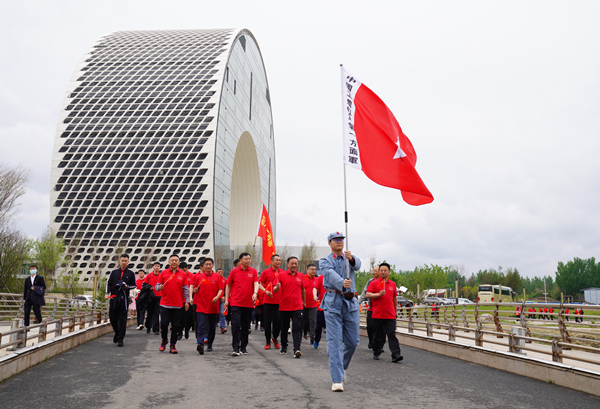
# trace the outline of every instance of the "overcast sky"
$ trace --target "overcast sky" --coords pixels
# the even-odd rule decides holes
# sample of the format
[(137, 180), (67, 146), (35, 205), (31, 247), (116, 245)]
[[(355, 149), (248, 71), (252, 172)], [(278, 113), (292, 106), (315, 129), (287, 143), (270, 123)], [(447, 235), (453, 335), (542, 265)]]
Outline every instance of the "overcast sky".
[(418, 154), (417, 170), (435, 198), (434, 203), (416, 208), (403, 203), (400, 192), (374, 184), (358, 170), (348, 169), (349, 241), (351, 250), (366, 261), (372, 255), (407, 270), (428, 263), (463, 265), (470, 272), (492, 267), (516, 267), (525, 276), (555, 275), (557, 262), (600, 255), (600, 137), (600, 2), (467, 1), (439, 2), (392, 1), (162, 1), (24, 1), (0, 1), (0, 163), (30, 167), (33, 177), (22, 203), (18, 226), (30, 236), (39, 236), (49, 222), (50, 161), (59, 111), (75, 66), (95, 40), (114, 31), (172, 29), (247, 28), (253, 32), (262, 51), (271, 92), (276, 143), (277, 187), (277, 244), (300, 245), (311, 240), (325, 246), (328, 232), (344, 229), (340, 63), (387, 102)]

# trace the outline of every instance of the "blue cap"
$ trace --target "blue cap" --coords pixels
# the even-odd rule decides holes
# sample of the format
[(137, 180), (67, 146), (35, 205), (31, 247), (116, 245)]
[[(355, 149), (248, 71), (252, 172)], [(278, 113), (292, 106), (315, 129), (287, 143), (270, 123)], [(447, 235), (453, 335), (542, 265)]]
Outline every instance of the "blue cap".
[(329, 233), (327, 240), (329, 243), (332, 239), (337, 238), (345, 238), (345, 236), (341, 233), (339, 232)]

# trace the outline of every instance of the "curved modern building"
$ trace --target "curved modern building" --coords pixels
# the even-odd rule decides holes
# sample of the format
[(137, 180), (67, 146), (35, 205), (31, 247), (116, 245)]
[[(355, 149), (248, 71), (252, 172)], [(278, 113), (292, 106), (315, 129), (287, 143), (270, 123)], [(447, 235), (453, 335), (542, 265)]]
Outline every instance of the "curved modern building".
[(275, 148), (269, 87), (260, 50), (252, 33), (246, 30), (121, 31), (100, 38), (79, 63), (69, 85), (61, 112), (54, 146), (51, 177), (51, 227), (67, 244), (67, 270), (81, 274), (81, 281), (90, 281), (96, 272), (103, 276), (115, 267), (118, 253), (129, 252), (132, 269), (147, 268), (155, 259), (165, 265), (170, 254), (177, 254), (195, 270), (199, 270), (198, 258), (205, 256), (215, 258), (217, 266), (230, 270), (235, 252), (255, 240), (262, 202), (269, 211), (274, 231), (276, 227)]

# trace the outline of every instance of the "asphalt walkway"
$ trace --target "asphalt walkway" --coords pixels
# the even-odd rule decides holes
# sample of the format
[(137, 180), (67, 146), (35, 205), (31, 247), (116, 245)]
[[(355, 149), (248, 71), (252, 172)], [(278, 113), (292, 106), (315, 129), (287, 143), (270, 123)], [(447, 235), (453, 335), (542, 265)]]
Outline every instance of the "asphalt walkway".
[(159, 337), (129, 327), (123, 348), (116, 347), (110, 334), (88, 342), (16, 375), (0, 384), (0, 407), (5, 408), (203, 408), (376, 408), (389, 407), (436, 408), (546, 408), (600, 408), (600, 398), (552, 384), (408, 347), (402, 349), (405, 360), (398, 364), (392, 363), (389, 353), (379, 361), (374, 361), (363, 337), (348, 372), (345, 393), (332, 393), (326, 353), (326, 341), (316, 350), (305, 341), (302, 348), (303, 356), (297, 360), (290, 354), (281, 356), (277, 350), (263, 351), (264, 335), (259, 331), (252, 331), (247, 356), (231, 357), (231, 333), (217, 334), (213, 352), (200, 356), (195, 349), (195, 342), (192, 338), (178, 342), (179, 355), (158, 352)]

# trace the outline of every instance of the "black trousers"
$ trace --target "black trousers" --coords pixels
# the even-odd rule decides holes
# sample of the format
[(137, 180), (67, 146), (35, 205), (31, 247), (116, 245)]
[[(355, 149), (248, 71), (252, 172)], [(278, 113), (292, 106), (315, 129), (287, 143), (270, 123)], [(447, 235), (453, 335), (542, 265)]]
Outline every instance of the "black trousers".
[(320, 342), (323, 328), (326, 328), (326, 323), (324, 313), (325, 312), (321, 310), (317, 310), (316, 321), (314, 340), (316, 343)]
[(258, 325), (259, 321), (261, 322), (261, 327), (263, 324), (263, 305), (259, 305), (255, 307), (254, 312), (254, 321), (255, 325)]
[(146, 312), (147, 304), (148, 303), (143, 303), (139, 302), (136, 298), (135, 303), (136, 301), (137, 319), (137, 325), (144, 325), (144, 320)]
[(189, 308), (186, 312), (184, 307), (184, 312), (183, 321), (181, 326), (181, 330), (186, 332), (184, 333), (189, 334), (190, 329), (195, 328), (195, 323), (196, 307), (194, 304), (190, 304)]
[[(369, 342), (369, 344), (374, 351), (375, 334), (376, 330), (376, 329), (372, 316), (372, 311), (370, 310), (368, 311), (367, 312), (367, 330)], [(385, 331), (381, 333), (382, 343), (382, 349), (385, 344)]]
[(248, 344), (249, 327), (250, 325), (253, 308), (234, 306), (230, 306), (229, 310), (231, 317), (232, 344), (233, 350), (238, 352), (241, 350), (245, 350)]
[(167, 308), (160, 306), (161, 324), (161, 336), (163, 342), (168, 342), (168, 337), (169, 325), (173, 326), (172, 327), (170, 342), (173, 345), (175, 345), (177, 341), (177, 335), (181, 329), (181, 323), (183, 318), (184, 312), (184, 308)]
[(25, 326), (29, 326), (30, 322), (30, 313), (32, 306), (36, 318), (40, 324), (42, 322), (41, 309), (39, 304), (33, 304), (30, 300), (26, 300), (24, 304), (24, 324)]
[[(114, 309), (110, 308), (109, 311), (109, 317), (112, 328), (116, 335), (115, 340), (118, 342), (122, 342), (126, 333), (127, 321), (127, 317), (128, 309)], [(112, 305), (112, 299), (111, 302)]]
[(153, 332), (158, 333), (159, 331), (159, 319), (160, 303), (161, 297), (155, 297), (153, 298), (149, 298), (147, 306), (147, 310), (145, 326), (147, 329), (151, 329)]
[(287, 350), (288, 342), (288, 330), (290, 327), (290, 319), (292, 323), (292, 336), (293, 340), (294, 352), (301, 349), (302, 331), (302, 310), (297, 310), (295, 311), (280, 311), (281, 323), (281, 346), (282, 350)]
[(307, 336), (307, 331), (310, 336), (310, 342), (313, 343), (314, 341), (314, 334), (316, 323), (317, 307), (312, 308), (303, 308), (302, 324), (301, 325), (304, 336)]
[(219, 314), (208, 314), (197, 312), (196, 315), (197, 326), (196, 327), (196, 332), (197, 344), (204, 344), (204, 338), (207, 337), (207, 347), (211, 347), (214, 341), (215, 335), (215, 329), (219, 318)]
[(268, 344), (272, 339), (276, 339), (279, 337), (281, 328), (281, 319), (279, 309), (279, 304), (263, 304), (263, 312), (264, 322), (263, 327), (265, 335), (266, 341)]
[(396, 336), (396, 319), (382, 319), (372, 318), (373, 321), (375, 332), (373, 348), (374, 355), (380, 355), (382, 351), (385, 338), (385, 335), (387, 335), (390, 350), (392, 355), (393, 360), (401, 355), (399, 343)]

